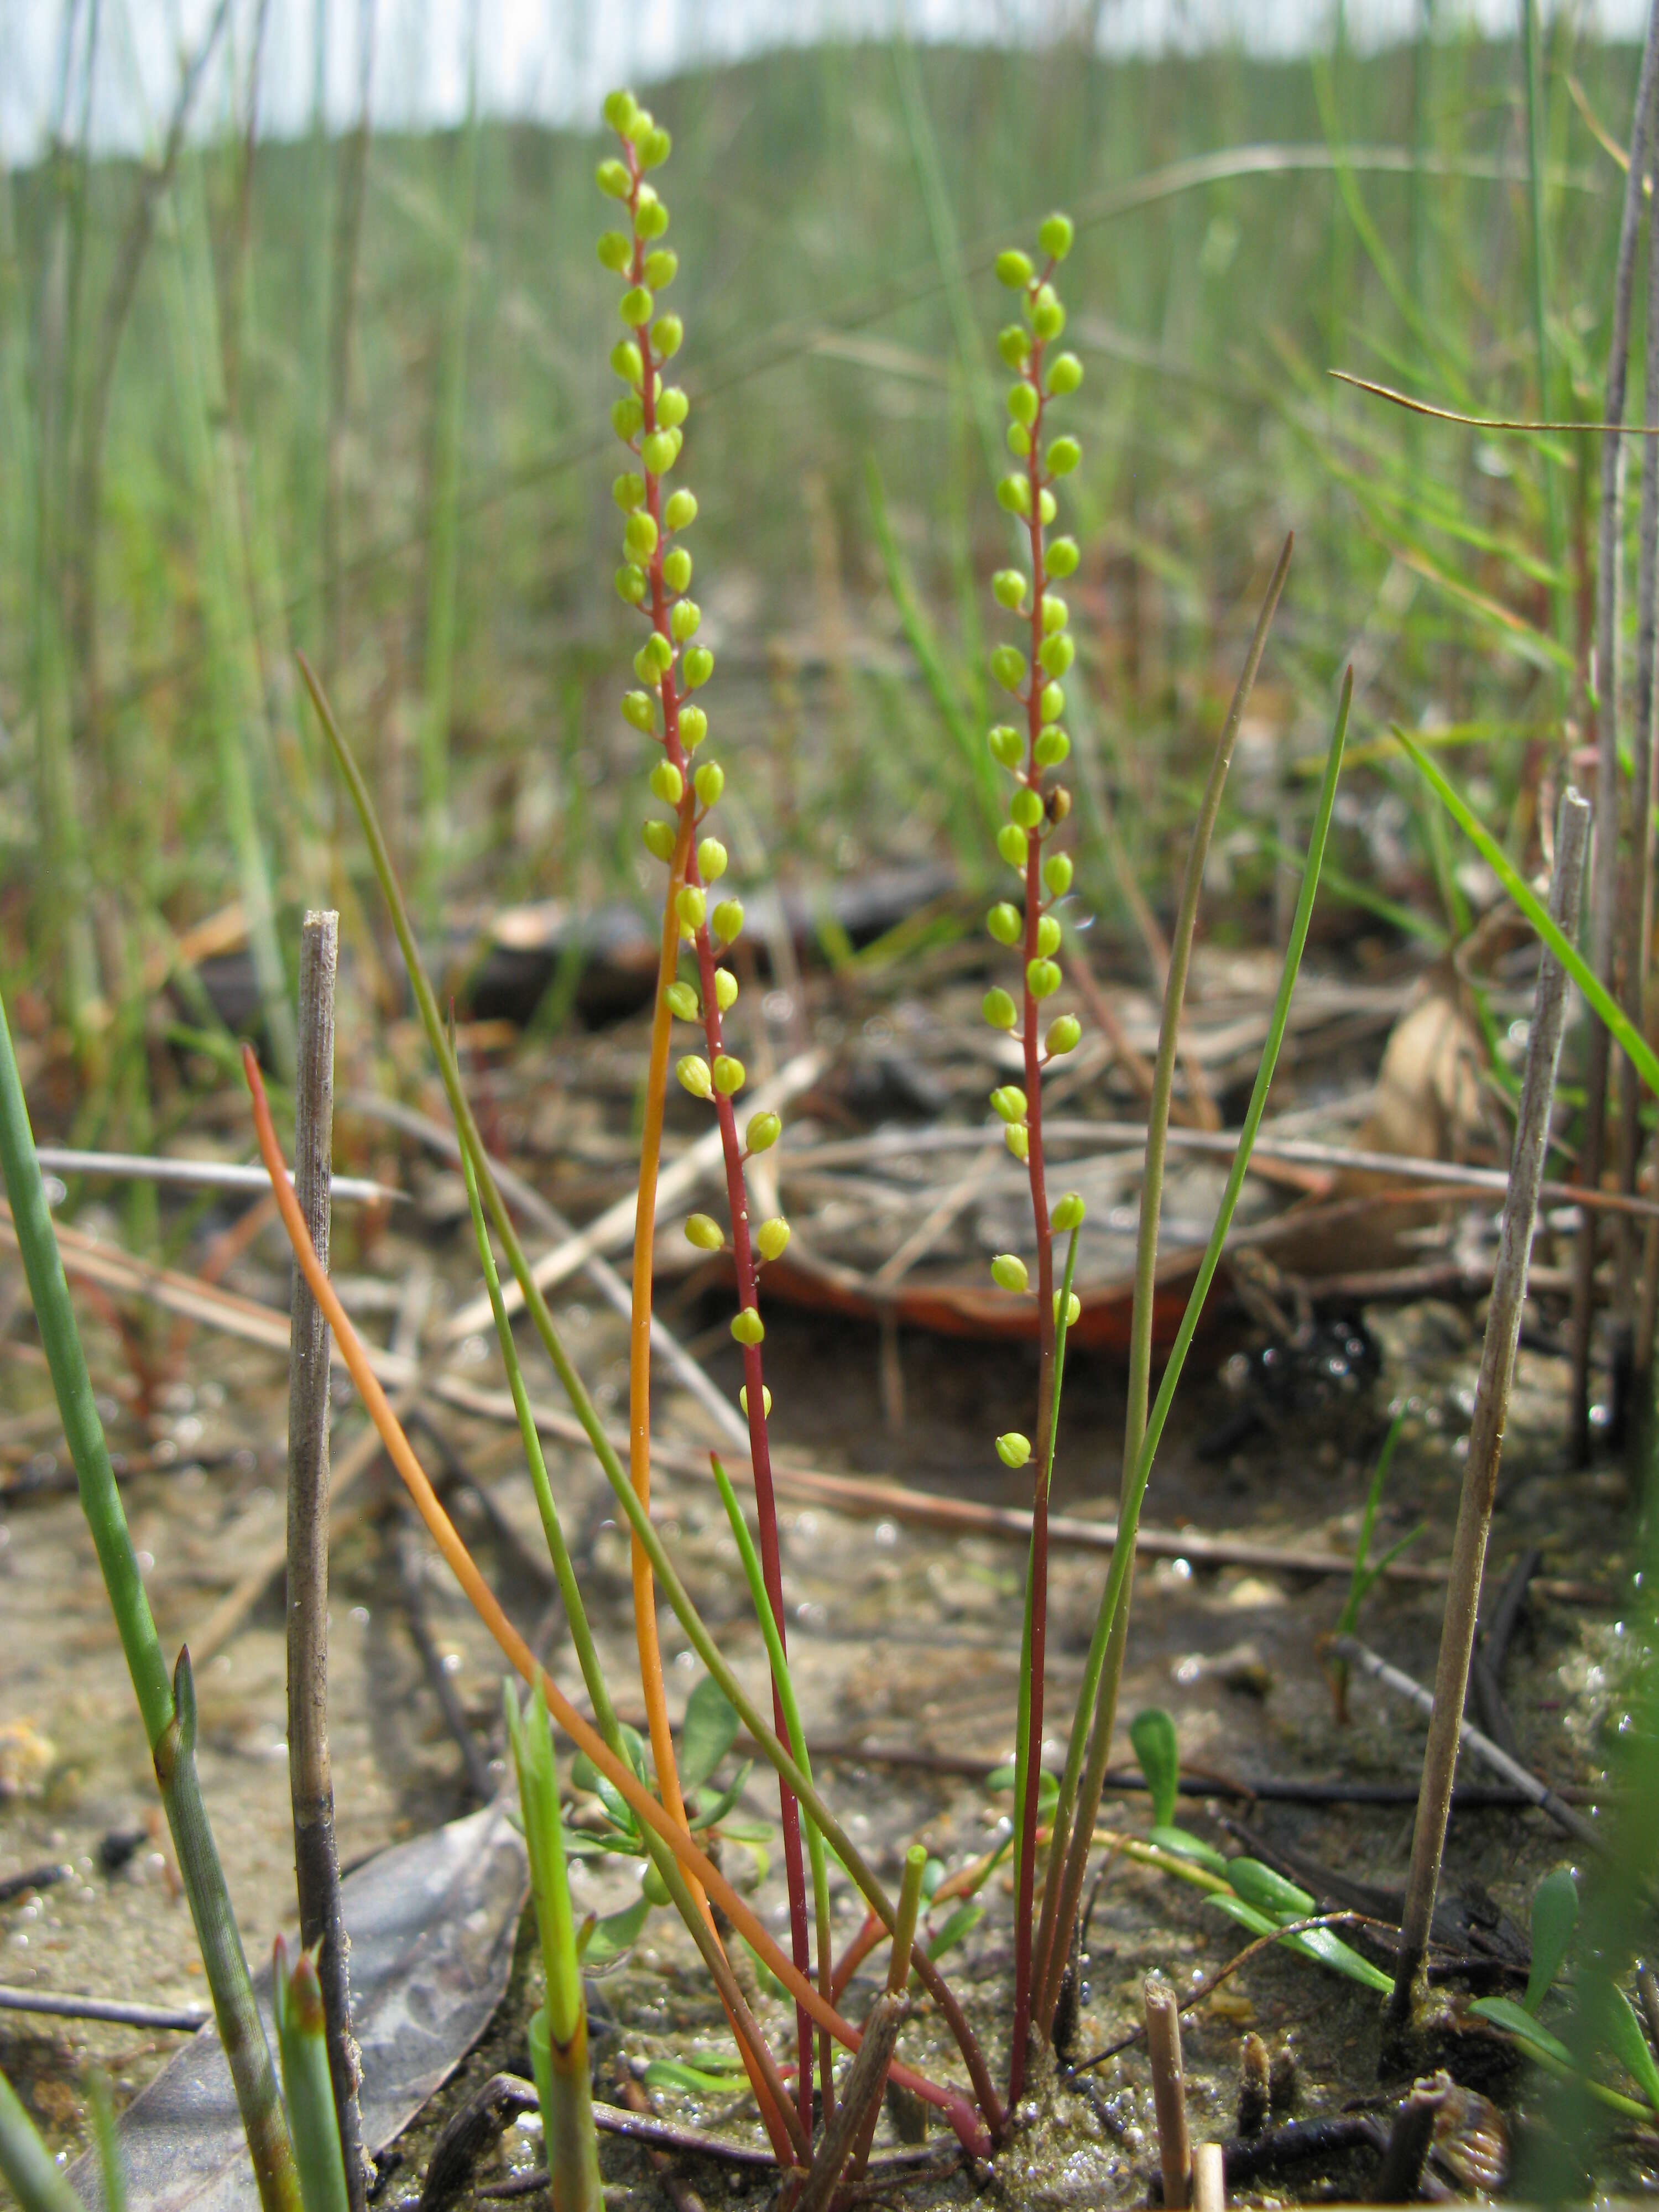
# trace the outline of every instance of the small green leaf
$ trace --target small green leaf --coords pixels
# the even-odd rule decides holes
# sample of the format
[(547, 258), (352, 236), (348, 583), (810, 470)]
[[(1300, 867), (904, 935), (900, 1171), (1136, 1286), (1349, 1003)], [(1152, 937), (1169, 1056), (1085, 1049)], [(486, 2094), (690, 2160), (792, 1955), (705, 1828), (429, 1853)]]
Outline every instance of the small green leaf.
[(945, 1863), (936, 1857), (929, 1857), (924, 1866), (921, 1882), (921, 1893), (924, 1899), (931, 1900), (946, 1871)]
[(957, 1907), (927, 1942), (926, 1947), (929, 1958), (936, 1960), (961, 1942), (984, 1917), (986, 1908), (977, 1902), (967, 1902)]
[(1649, 2104), (1659, 2112), (1659, 2068), (1640, 2022), (1623, 1990), (1613, 1989), (1608, 2014), (1609, 2048), (1612, 2055), (1636, 2083)]
[(654, 2059), (648, 2064), (641, 2079), (647, 2088), (668, 2088), (700, 2095), (728, 2095), (742, 2087), (747, 2078), (735, 2062), (731, 2070), (712, 2071), (671, 2059)]
[(1291, 1917), (1304, 1917), (1318, 1911), (1316, 1900), (1310, 1894), (1255, 1859), (1240, 1856), (1227, 1862), (1224, 1871), (1237, 1893), (1261, 1911)]
[(722, 1791), (704, 1788), (698, 1790), (695, 1825), (701, 1827), (712, 1827), (722, 1821), (741, 1796), (753, 1763), (745, 1762), (730, 1784)]
[[(1392, 1978), (1328, 1929), (1315, 1929), (1279, 1936), (1284, 1947), (1381, 1993), (1392, 1990)], [(1279, 1934), (1279, 1923), (1239, 1897), (1217, 1893), (1207, 1900), (1258, 1936)]]
[(1470, 2012), (1494, 2024), (1557, 2064), (1571, 2067), (1571, 2056), (1564, 2043), (1540, 2025), (1518, 2002), (1501, 1996), (1476, 1999), (1469, 2007)]
[(1135, 1716), (1129, 1727), (1130, 1740), (1151, 1793), (1154, 1827), (1171, 1827), (1178, 1790), (1179, 1763), (1176, 1729), (1172, 1717), (1163, 1708), (1149, 1708)]
[(769, 1844), (774, 1839), (775, 1831), (771, 1825), (762, 1820), (738, 1823), (728, 1822), (722, 1826), (722, 1834), (726, 1838), (747, 1844)]
[(595, 1921), (585, 1943), (579, 1946), (584, 1964), (599, 1967), (615, 1961), (633, 1946), (641, 1935), (651, 1909), (650, 1900), (642, 1894), (631, 1906)]
[(1543, 1877), (1534, 1889), (1531, 1910), (1531, 1964), (1523, 2002), (1526, 2012), (1535, 2015), (1558, 1975), (1574, 1932), (1578, 1910), (1578, 1895), (1571, 1871), (1561, 1867)]
[(566, 1831), (564, 1838), (567, 1856), (587, 1857), (612, 1854), (638, 1858), (643, 1854), (643, 1843), (629, 1840), (613, 1832), (598, 1832), (591, 1831)]
[(1202, 1866), (1211, 1872), (1225, 1876), (1231, 1873), (1230, 1863), (1214, 1848), (1179, 1826), (1156, 1826), (1149, 1832), (1149, 1842), (1173, 1856)]
[(680, 1778), (686, 1788), (695, 1788), (707, 1781), (730, 1751), (740, 1729), (738, 1715), (713, 1677), (705, 1675), (692, 1690), (687, 1705), (679, 1750)]

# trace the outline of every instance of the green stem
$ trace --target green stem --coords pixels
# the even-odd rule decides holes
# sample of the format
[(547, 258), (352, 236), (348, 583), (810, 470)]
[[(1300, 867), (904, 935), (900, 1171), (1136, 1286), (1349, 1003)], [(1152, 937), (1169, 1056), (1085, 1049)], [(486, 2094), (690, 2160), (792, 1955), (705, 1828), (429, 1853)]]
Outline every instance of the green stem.
[(3, 2073), (0, 2073), (0, 2171), (25, 2212), (85, 2212), (80, 2199), (65, 2180)]
[(284, 2092), (294, 2136), (304, 2212), (347, 2212), (348, 2197), (331, 2068), (322, 1991), (313, 1954), (302, 1950), (290, 1972), (284, 1942), (277, 1937), (273, 1959), (273, 1996)]

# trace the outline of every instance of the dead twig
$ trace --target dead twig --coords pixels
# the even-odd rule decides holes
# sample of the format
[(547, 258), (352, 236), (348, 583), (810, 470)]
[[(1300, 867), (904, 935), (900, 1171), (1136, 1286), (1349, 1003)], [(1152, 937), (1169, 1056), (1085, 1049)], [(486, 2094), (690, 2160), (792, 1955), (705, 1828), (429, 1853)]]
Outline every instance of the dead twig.
[(1146, 2035), (1152, 2081), (1164, 2204), (1170, 2209), (1184, 2207), (1188, 2202), (1191, 2167), (1191, 2155), (1182, 2057), (1178, 2002), (1174, 1991), (1160, 1975), (1148, 1975), (1143, 1985)]

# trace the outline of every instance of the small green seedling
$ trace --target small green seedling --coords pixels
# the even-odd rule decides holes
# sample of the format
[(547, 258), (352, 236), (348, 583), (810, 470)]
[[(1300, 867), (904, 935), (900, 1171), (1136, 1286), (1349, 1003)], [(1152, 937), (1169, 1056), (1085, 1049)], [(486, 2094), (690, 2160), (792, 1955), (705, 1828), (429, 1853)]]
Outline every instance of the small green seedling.
[[(1348, 1589), (1334, 1634), (1339, 1638), (1356, 1635), (1360, 1609), (1369, 1593), (1390, 1565), (1425, 1533), (1427, 1522), (1421, 1522), (1400, 1539), (1374, 1564), (1370, 1561), (1370, 1545), (1384, 1488), (1407, 1410), (1402, 1405), (1390, 1426), (1370, 1480)], [(1337, 1657), (1328, 1671), (1337, 1723), (1346, 1727), (1350, 1718), (1348, 1702), (1350, 1670), (1347, 1660)]]
[(1227, 1863), (1218, 1851), (1174, 1822), (1179, 1782), (1179, 1759), (1175, 1724), (1170, 1715), (1163, 1708), (1148, 1708), (1133, 1717), (1128, 1734), (1150, 1793), (1153, 1816), (1150, 1840), (1162, 1850), (1207, 1869), (1212, 1874), (1224, 1875)]

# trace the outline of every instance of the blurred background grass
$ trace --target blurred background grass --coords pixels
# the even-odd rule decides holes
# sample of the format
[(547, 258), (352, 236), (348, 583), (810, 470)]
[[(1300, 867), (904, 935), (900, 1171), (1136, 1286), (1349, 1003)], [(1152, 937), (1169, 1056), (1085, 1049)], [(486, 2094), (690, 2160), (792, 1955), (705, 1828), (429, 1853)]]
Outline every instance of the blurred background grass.
[[(1299, 548), (1219, 838), (1214, 926), (1260, 939), (1286, 909), (1307, 781), (1343, 663), (1359, 677), (1334, 896), (1381, 936), (1467, 925), (1463, 890), (1425, 803), (1388, 756), (1391, 718), (1459, 745), (1458, 774), (1525, 856), (1558, 769), (1587, 729), (1596, 440), (1483, 433), (1419, 418), (1331, 380), (1338, 366), (1480, 415), (1599, 418), (1621, 173), (1637, 53), (1581, 34), (1567, 9), (1536, 27), (1536, 131), (1528, 129), (1528, 41), (1431, 27), (1415, 43), (1358, 55), (1342, 39), (1310, 60), (1262, 61), (1234, 49), (1108, 61), (1066, 35), (1024, 52), (833, 43), (703, 70), (648, 89), (676, 143), (663, 183), (680, 259), (697, 593), (720, 657), (710, 717), (729, 769), (738, 871), (820, 881), (891, 860), (945, 858), (971, 884), (991, 861), (964, 748), (981, 743), (984, 583), (1007, 544), (991, 489), (1001, 422), (992, 253), (1058, 204), (1079, 218), (1066, 292), (1088, 380), (1072, 410), (1085, 453), (1066, 509), (1081, 542), (1073, 707), (1082, 880), (1133, 966), (1122, 871), (1166, 908), (1195, 786), (1267, 568), (1287, 528)], [(144, 1145), (156, 1135), (156, 1047), (215, 1029), (191, 963), (245, 933), (279, 1067), (298, 909), (331, 901), (365, 961), (376, 909), (293, 670), (296, 646), (317, 662), (362, 756), (433, 931), (462, 949), (503, 901), (646, 902), (644, 750), (616, 713), (634, 640), (613, 592), (612, 284), (596, 264), (598, 136), (483, 118), (444, 132), (261, 137), (257, 36), (234, 52), (240, 129), (166, 131), (144, 164), (95, 153), (75, 68), (64, 67), (46, 157), (4, 178), (0, 224), (0, 981), (64, 1083), (81, 1134)]]

